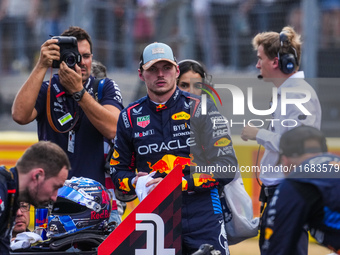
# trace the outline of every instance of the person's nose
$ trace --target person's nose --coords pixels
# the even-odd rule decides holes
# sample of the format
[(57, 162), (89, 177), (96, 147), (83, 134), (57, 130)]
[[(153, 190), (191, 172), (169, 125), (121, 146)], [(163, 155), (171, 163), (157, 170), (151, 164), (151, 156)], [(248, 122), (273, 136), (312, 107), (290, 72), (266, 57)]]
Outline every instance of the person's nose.
[(261, 60), (258, 60), (256, 66), (257, 69), (260, 69), (261, 68), (260, 61)]
[(84, 65), (85, 63), (84, 59), (85, 58), (81, 57), (81, 60), (79, 64), (78, 64), (80, 67)]
[(23, 211), (22, 213), (21, 209), (18, 209), (16, 214), (17, 218), (18, 216), (22, 216), (23, 215)]
[(50, 198), (53, 202), (55, 202), (57, 198), (58, 190), (56, 190), (56, 192), (55, 190)]
[(158, 77), (163, 77), (164, 75), (163, 70), (161, 68), (157, 70), (157, 73)]

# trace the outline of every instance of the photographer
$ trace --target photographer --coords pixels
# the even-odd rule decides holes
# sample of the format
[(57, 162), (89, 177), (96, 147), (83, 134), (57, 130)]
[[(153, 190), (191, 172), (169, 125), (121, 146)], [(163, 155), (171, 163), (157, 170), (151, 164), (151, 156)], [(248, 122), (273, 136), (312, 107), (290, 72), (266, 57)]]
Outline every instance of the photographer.
[[(94, 97), (93, 87), (96, 80), (91, 74), (92, 55), (92, 40), (86, 31), (78, 27), (71, 27), (62, 33), (62, 37), (54, 37), (42, 44), (38, 62), (27, 80), (17, 94), (12, 107), (12, 117), (18, 123), (23, 125), (37, 119), (39, 140), (47, 140), (57, 143), (67, 154), (70, 160), (72, 168), (67, 178), (74, 176), (92, 178), (105, 186), (104, 157), (104, 137), (111, 140), (115, 137), (118, 118), (120, 111), (123, 107), (121, 95), (118, 85), (107, 77), (104, 81), (101, 100), (97, 102)], [(58, 74), (53, 75), (51, 81), (43, 81), (48, 68), (59, 66)]]

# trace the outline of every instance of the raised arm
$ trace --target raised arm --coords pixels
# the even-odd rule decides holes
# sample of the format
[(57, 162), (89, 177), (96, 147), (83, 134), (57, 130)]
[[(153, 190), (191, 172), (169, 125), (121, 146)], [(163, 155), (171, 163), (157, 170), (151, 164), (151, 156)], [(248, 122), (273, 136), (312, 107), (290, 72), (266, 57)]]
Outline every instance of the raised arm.
[(51, 67), (53, 60), (59, 60), (59, 46), (55, 44), (58, 41), (55, 39), (48, 39), (41, 47), (40, 56), (38, 61), (36, 65), (31, 73), (29, 77), (22, 86), (18, 92), (15, 98), (14, 102), (12, 106), (12, 116), (13, 120), (19, 124), (23, 125), (29, 123), (35, 119), (37, 115), (37, 111), (35, 110), (35, 106), (38, 95), (46, 73), (49, 67)]
[[(90, 121), (103, 136), (109, 139), (113, 139), (116, 134), (117, 124), (120, 111), (116, 106), (104, 102), (103, 105), (99, 103), (86, 91), (81, 99), (78, 103)], [(61, 84), (67, 89), (69, 93), (73, 94), (83, 89), (82, 79), (80, 67), (76, 65), (75, 67), (75, 71), (67, 66), (63, 61), (60, 66), (59, 75)], [(112, 100), (114, 100), (113, 97), (112, 95)]]

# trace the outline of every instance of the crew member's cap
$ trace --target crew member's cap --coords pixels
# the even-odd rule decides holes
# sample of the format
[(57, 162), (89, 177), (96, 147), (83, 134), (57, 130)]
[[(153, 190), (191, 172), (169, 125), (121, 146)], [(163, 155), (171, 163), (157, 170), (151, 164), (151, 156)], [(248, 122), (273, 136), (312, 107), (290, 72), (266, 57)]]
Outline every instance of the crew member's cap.
[[(321, 131), (313, 127), (309, 126), (300, 126), (286, 132), (281, 136), (279, 150), (280, 150), (280, 154), (289, 157), (296, 157), (306, 153), (314, 153), (327, 152), (326, 138)], [(307, 140), (315, 140), (319, 143), (314, 143), (306, 144)]]
[(145, 48), (141, 56), (140, 64), (140, 68), (142, 68), (146, 70), (152, 66), (154, 64), (160, 61), (167, 61), (173, 64), (173, 65), (177, 65), (172, 49), (167, 45), (163, 43), (160, 43), (157, 42), (150, 44), (146, 47)]

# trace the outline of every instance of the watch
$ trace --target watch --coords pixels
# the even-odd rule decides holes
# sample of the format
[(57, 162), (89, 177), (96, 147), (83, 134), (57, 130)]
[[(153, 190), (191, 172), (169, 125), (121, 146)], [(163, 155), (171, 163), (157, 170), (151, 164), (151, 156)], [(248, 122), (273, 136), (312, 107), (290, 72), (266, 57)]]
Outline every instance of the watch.
[(78, 102), (81, 100), (86, 90), (85, 89), (84, 87), (81, 91), (73, 93), (73, 94), (72, 96), (75, 101)]

